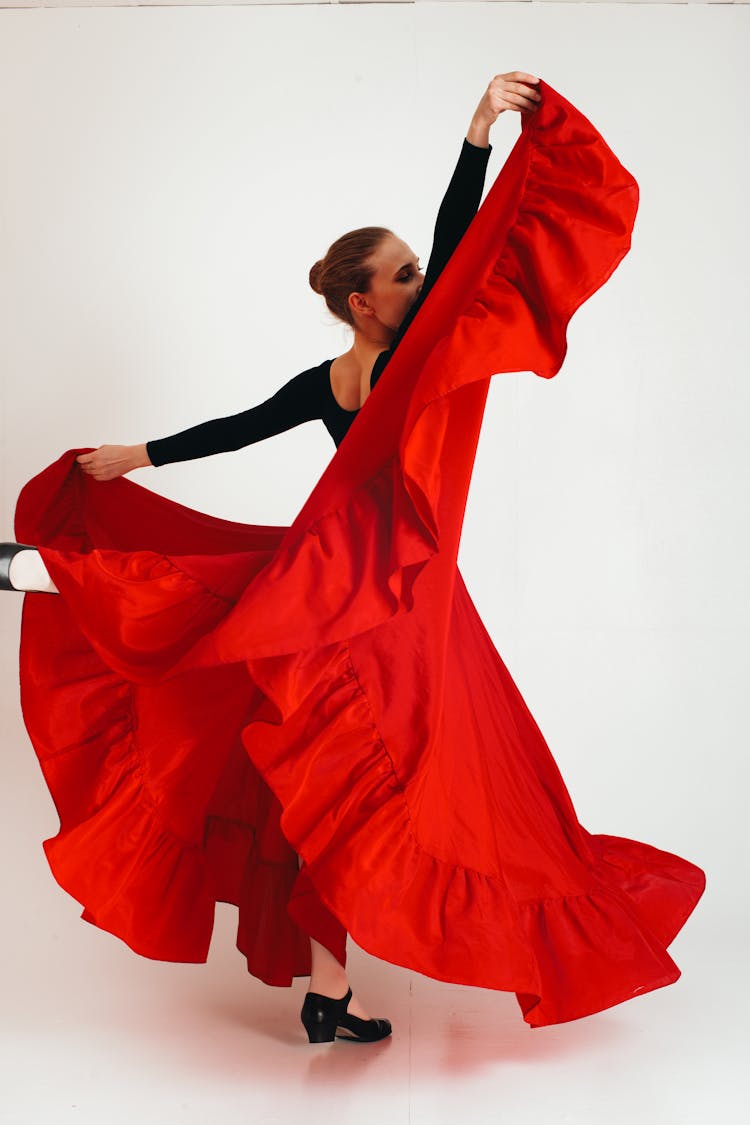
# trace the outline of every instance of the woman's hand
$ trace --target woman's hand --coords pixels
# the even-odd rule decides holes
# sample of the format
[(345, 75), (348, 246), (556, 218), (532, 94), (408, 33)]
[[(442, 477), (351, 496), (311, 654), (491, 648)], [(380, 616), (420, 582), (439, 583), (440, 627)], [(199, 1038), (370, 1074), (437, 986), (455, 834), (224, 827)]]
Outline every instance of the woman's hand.
[(541, 95), (535, 87), (541, 80), (525, 72), (515, 71), (505, 74), (496, 76), (492, 79), (476, 109), (467, 135), (468, 140), (479, 147), (489, 147), (489, 128), (501, 113), (508, 109), (531, 113), (536, 110), (541, 99)]
[(136, 468), (149, 466), (152, 464), (148, 456), (145, 444), (126, 446), (118, 445), (102, 445), (92, 452), (79, 455), (76, 459), (82, 470), (97, 480), (104, 481), (114, 479), (131, 471)]

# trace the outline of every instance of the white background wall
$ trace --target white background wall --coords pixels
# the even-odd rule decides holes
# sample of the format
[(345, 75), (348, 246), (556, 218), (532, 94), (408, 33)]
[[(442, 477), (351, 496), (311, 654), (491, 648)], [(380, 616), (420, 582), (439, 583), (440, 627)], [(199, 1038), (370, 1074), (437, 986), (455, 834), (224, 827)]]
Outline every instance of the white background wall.
[[(747, 922), (745, 809), (748, 778), (745, 708), (748, 634), (746, 425), (750, 397), (743, 320), (748, 301), (750, 171), (747, 146), (749, 10), (739, 5), (417, 4), (280, 7), (37, 9), (0, 12), (0, 306), (2, 310), (1, 537), (11, 539), (14, 501), (23, 483), (70, 447), (142, 441), (260, 402), (295, 373), (347, 349), (350, 339), (307, 286), (307, 270), (339, 233), (370, 222), (391, 226), (427, 261), (435, 215), (475, 106), (492, 75), (519, 68), (542, 76), (588, 116), (641, 185), (641, 203), (631, 252), (607, 284), (573, 318), (565, 367), (551, 382), (527, 373), (497, 376), (491, 386), (464, 528), (460, 566), (483, 619), (550, 745), (587, 829), (642, 839), (695, 861), (708, 872), (707, 894), (671, 951), (679, 964), (682, 941), (733, 934)], [(79, 908), (53, 884), (39, 843), (58, 823), (19, 716), (16, 661), (21, 599), (7, 593), (0, 603), (3, 743), (0, 829), (7, 910), (39, 912), (33, 935), (5, 955), (9, 971), (29, 972), (29, 939), (43, 961), (53, 931), (60, 962), (87, 943), (88, 963), (138, 976), (137, 958), (78, 920)], [(134, 473), (139, 483), (201, 510), (250, 523), (290, 523), (336, 449), (320, 421), (233, 454)], [(519, 132), (519, 116), (508, 111), (493, 128), (488, 188)]]

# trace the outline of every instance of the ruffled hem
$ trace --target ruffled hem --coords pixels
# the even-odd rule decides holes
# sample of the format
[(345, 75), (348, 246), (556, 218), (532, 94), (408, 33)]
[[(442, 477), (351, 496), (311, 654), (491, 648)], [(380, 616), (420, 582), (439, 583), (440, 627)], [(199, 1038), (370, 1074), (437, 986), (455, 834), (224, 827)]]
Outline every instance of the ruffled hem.
[[(363, 948), (384, 959), (444, 980), (516, 992), (525, 1019), (532, 1027), (575, 1019), (676, 980), (680, 973), (665, 949), (696, 905), (706, 878), (694, 864), (635, 841), (586, 833), (542, 736), (481, 623), (455, 564), (489, 379), (498, 372), (531, 371), (549, 379), (562, 365), (571, 314), (606, 280), (629, 248), (638, 188), (588, 121), (544, 83), (544, 103), (524, 128), (498, 180), (292, 527), (241, 525), (199, 514), (122, 480), (100, 486), (77, 471), (73, 450), (26, 486), (18, 502), (16, 535), (37, 544), (63, 597), (32, 595), (25, 602), (21, 657), (24, 715), (61, 817), (61, 833), (44, 846), (57, 880), (85, 906), (84, 918), (120, 936), (139, 953), (167, 960), (206, 960), (215, 901), (237, 901), (241, 912), (239, 941), (252, 972), (273, 984), (310, 970), (303, 921), (313, 887), (323, 907)], [(54, 637), (47, 667), (38, 639)]]
[[(564, 881), (541, 896), (524, 897), (519, 884), (539, 883), (539, 871), (517, 872), (495, 855), (495, 865), (479, 870), (431, 853), (421, 842), (409, 800), (410, 783), (395, 763), (373, 713), (372, 703), (357, 673), (356, 644), (326, 654), (326, 667), (293, 715), (282, 710), (288, 670), (279, 661), (251, 662), (251, 673), (266, 695), (280, 705), (274, 720), (245, 730), (245, 744), (284, 806), (281, 829), (303, 857), (319, 897), (342, 922), (360, 947), (380, 958), (443, 981), (515, 992), (526, 1022), (533, 1027), (577, 1019), (678, 980), (680, 971), (665, 950), (694, 908), (705, 887), (704, 871), (682, 858), (635, 840), (587, 833), (578, 822), (550, 752), (506, 668), (499, 680), (506, 702), (523, 737), (505, 768), (525, 769), (530, 759), (549, 794), (549, 822), (536, 830), (550, 835), (566, 811)], [(278, 769), (280, 761), (304, 761), (305, 787), (291, 771)], [(469, 598), (460, 579), (456, 587), (460, 613), (468, 613)]]
[[(198, 963), (207, 960), (217, 901), (239, 906), (237, 944), (252, 974), (271, 985), (289, 985), (294, 977), (311, 972), (308, 935), (288, 916), (287, 907), (299, 876), (297, 855), (280, 831), (280, 807), (241, 745), (243, 725), (260, 698), (242, 666), (222, 670), (215, 680), (224, 707), (202, 715), (205, 681), (192, 710), (190, 684), (182, 684), (178, 695), (181, 729), (162, 686), (143, 689), (106, 666), (80, 631), (65, 599), (30, 594), (24, 602), (21, 655), (21, 699), (25, 722), (60, 819), (60, 832), (44, 842), (45, 853), (57, 883), (84, 907), (81, 918), (119, 937), (135, 952), (150, 959)], [(159, 714), (171, 716), (161, 733), (171, 739), (159, 755)]]

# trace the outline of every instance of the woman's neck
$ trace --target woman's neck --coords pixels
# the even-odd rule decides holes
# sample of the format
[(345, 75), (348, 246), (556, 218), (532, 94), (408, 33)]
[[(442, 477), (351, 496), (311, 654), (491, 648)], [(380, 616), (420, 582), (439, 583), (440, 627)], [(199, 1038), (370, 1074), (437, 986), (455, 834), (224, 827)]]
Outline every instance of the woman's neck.
[[(352, 365), (361, 372), (370, 372), (378, 355), (389, 348), (395, 334), (386, 328), (378, 338), (367, 336), (355, 329), (353, 342), (350, 350), (345, 355)], [(385, 338), (388, 333), (389, 339)]]

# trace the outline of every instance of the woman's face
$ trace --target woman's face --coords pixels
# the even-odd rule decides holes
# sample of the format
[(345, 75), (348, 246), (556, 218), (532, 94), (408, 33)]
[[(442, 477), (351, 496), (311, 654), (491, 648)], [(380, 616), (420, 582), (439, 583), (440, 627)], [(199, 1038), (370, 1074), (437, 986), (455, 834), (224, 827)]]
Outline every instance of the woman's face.
[(424, 281), (424, 274), (420, 271), (418, 258), (406, 243), (394, 235), (385, 236), (369, 259), (369, 264), (375, 267), (367, 293), (349, 295), (350, 303), (362, 328), (382, 326), (395, 333), (418, 296)]

